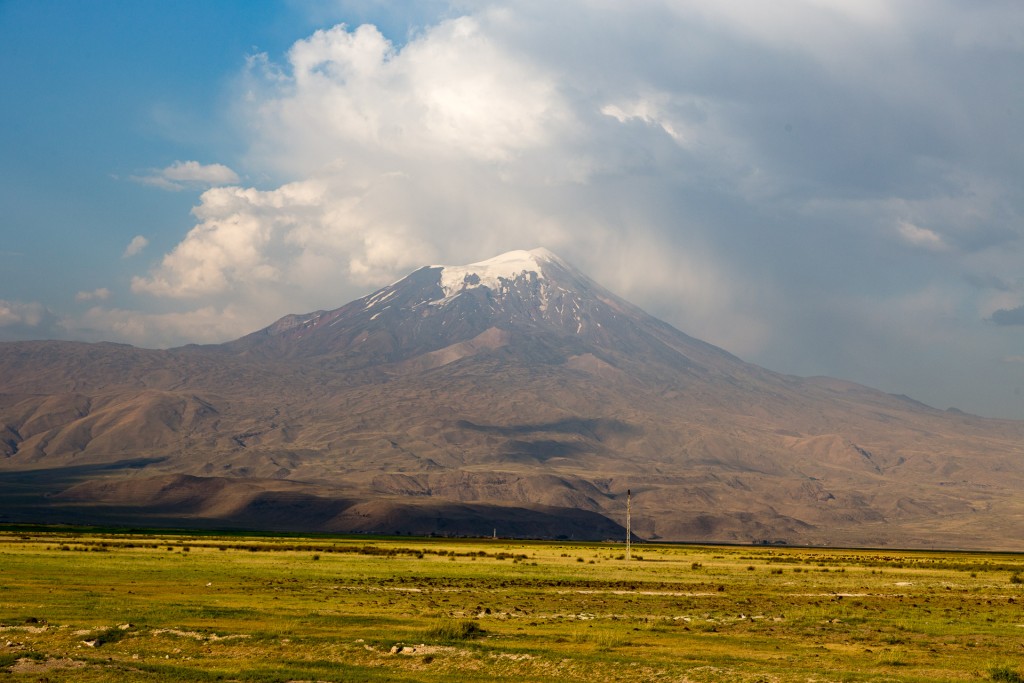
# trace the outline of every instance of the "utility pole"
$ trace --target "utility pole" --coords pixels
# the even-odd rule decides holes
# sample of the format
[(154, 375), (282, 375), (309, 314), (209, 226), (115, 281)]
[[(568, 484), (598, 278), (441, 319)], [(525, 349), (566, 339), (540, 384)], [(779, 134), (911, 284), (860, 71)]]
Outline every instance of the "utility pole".
[(628, 562), (631, 558), (631, 491), (627, 488), (627, 504), (626, 527), (626, 559)]

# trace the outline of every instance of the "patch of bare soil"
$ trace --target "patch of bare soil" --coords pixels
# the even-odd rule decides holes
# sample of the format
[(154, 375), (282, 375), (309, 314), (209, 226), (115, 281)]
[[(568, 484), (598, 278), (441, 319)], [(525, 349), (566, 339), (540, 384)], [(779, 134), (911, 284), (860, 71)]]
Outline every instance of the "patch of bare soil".
[(25, 625), (23, 626), (0, 626), (0, 632), (17, 631), (36, 634), (46, 632), (50, 627), (46, 625), (38, 626), (31, 626)]
[(27, 658), (20, 658), (15, 664), (10, 667), (9, 672), (13, 674), (28, 673), (26, 674), (43, 673), (56, 670), (77, 669), (86, 667), (86, 662), (67, 658), (51, 658), (44, 661), (40, 661)]
[(222, 640), (250, 638), (252, 636), (245, 634), (232, 634), (221, 636), (214, 634), (205, 634), (193, 631), (185, 631), (174, 629), (157, 629), (152, 631), (152, 635), (169, 634), (180, 637), (189, 638), (201, 641), (209, 641), (213, 642)]
[(415, 655), (460, 654), (468, 654), (468, 650), (447, 646), (429, 645), (421, 644), (417, 645), (397, 644), (390, 648), (390, 654), (398, 654), (410, 656)]

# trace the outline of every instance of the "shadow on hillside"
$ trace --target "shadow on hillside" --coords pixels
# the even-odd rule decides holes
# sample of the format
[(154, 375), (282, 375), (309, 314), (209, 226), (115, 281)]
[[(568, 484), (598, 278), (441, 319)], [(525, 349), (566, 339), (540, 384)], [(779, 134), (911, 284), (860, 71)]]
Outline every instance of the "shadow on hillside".
[(133, 470), (141, 470), (148, 466), (162, 462), (167, 458), (136, 458), (107, 463), (78, 465), (58, 468), (0, 472), (0, 523), (77, 523), (80, 513), (69, 506), (55, 505), (51, 497), (77, 484), (106, 475)]
[(642, 430), (635, 426), (617, 419), (599, 418), (586, 419), (582, 418), (569, 418), (545, 423), (521, 424), (506, 426), (479, 424), (464, 420), (456, 421), (455, 426), (462, 429), (505, 436), (519, 436), (538, 433), (574, 434), (601, 440), (607, 435), (618, 435), (631, 436), (640, 434)]
[(251, 490), (259, 481), (166, 474), (149, 477), (121, 477), (123, 473), (141, 469), (163, 460), (139, 458), (107, 464), (0, 473), (0, 524), (82, 525), (121, 528), (162, 528), (283, 532), (301, 532), (470, 537), (497, 535), (505, 537), (588, 540), (593, 541), (624, 537), (625, 529), (597, 512), (541, 505), (509, 506), (436, 500), (413, 502), (383, 498), (358, 501), (326, 491), (306, 491), (300, 483), (292, 490)]

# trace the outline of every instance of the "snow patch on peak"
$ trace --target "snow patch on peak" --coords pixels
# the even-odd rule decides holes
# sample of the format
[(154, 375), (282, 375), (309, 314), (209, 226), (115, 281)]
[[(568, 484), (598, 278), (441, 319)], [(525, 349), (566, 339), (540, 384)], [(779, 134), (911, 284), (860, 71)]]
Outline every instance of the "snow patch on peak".
[(519, 250), (511, 251), (483, 261), (463, 266), (434, 266), (441, 268), (440, 285), (444, 291), (446, 300), (466, 289), (485, 287), (498, 292), (502, 286), (502, 280), (509, 281), (529, 273), (536, 273), (538, 278), (543, 279), (544, 273), (544, 265), (552, 263), (562, 265), (562, 261), (556, 255), (543, 247), (530, 250)]
[(526, 252), (539, 262), (543, 262), (554, 263), (564, 267), (568, 266), (560, 257), (546, 248), (542, 247), (538, 247)]

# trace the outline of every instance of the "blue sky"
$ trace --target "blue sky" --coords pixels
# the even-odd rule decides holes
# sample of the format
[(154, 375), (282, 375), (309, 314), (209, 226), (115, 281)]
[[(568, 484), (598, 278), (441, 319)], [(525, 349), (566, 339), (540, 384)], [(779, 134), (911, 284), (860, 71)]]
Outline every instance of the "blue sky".
[(5, 94), (2, 167), (4, 267), (4, 296), (29, 301), (39, 298), (60, 311), (79, 288), (117, 285), (108, 278), (125, 278), (132, 264), (121, 264), (120, 254), (131, 238), (141, 230), (171, 247), (197, 197), (150, 191), (127, 183), (124, 179), (168, 158), (227, 155), (243, 141), (234, 137), (218, 109), (231, 76), (242, 67), (251, 40), (272, 41), (267, 15), (256, 21), (238, 3), (80, 2), (37, 2), (7, 2), (0, 5), (0, 59), (4, 65)]
[(566, 2), (61, 2), (0, 0), (0, 50), (4, 79), (0, 134), (0, 340), (47, 338), (117, 341), (153, 347), (233, 339), (289, 313), (337, 307), (427, 263), (468, 263), (514, 248), (548, 247), (620, 294), (685, 331), (777, 371), (843, 377), (933, 404), (1024, 419), (1024, 195), (1019, 176), (1024, 164), (1024, 11), (1017, 2), (901, 2), (812, 0), (618, 3)]

